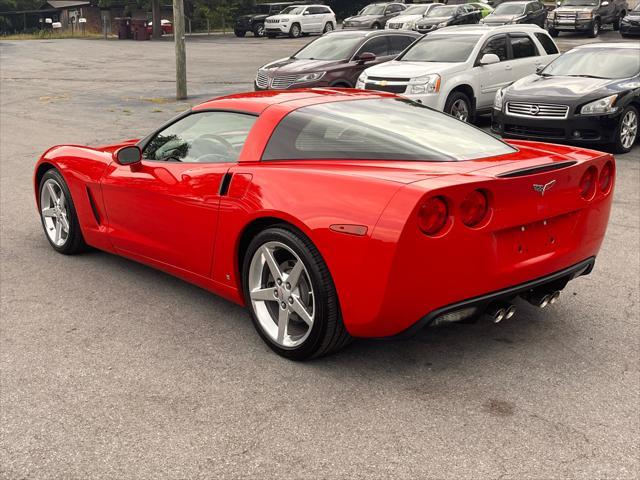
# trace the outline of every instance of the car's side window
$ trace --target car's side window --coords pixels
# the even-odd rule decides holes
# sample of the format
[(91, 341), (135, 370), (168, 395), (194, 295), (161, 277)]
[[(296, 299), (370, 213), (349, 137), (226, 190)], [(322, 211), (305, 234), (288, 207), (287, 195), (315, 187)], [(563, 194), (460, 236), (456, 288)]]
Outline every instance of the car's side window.
[(511, 34), (509, 37), (512, 50), (513, 57), (514, 59), (525, 58), (529, 57), (538, 56), (537, 49), (532, 39), (528, 35), (522, 34)]
[(485, 45), (481, 51), (479, 58), (486, 54), (494, 54), (499, 57), (500, 61), (504, 61), (508, 58), (507, 54), (507, 50), (506, 35), (500, 35), (490, 38), (485, 44)]
[(405, 35), (394, 35), (389, 37), (390, 46), (389, 49), (389, 55), (397, 55), (406, 49), (410, 45), (414, 42), (415, 38)]
[(545, 33), (540, 32), (536, 32), (535, 35), (538, 40), (541, 44), (546, 52), (546, 53), (550, 55), (560, 53), (557, 47), (549, 35)]
[(248, 135), (257, 117), (252, 115), (232, 112), (212, 111), (193, 113), (175, 122), (155, 135), (143, 149), (143, 158), (147, 160), (192, 163), (219, 163), (236, 162)]
[(378, 57), (386, 56), (390, 55), (389, 50), (388, 42), (386, 36), (379, 36), (371, 39), (362, 45), (357, 54), (358, 56), (365, 52), (373, 53)]

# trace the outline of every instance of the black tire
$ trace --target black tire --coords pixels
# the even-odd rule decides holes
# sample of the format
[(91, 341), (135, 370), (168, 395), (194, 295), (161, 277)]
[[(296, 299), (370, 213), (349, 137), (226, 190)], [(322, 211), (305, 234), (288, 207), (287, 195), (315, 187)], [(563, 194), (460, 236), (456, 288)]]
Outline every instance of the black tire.
[(289, 35), (292, 38), (298, 38), (302, 36), (302, 31), (300, 25), (297, 23), (293, 23), (290, 28)]
[(246, 31), (242, 30), (234, 30), (234, 32), (235, 36), (240, 38), (245, 37), (246, 33)]
[[(615, 134), (615, 139), (611, 147), (614, 153), (628, 153), (632, 149), (634, 145), (638, 140), (638, 130), (640, 127), (639, 113), (637, 108), (630, 105), (625, 108), (620, 116), (620, 120), (616, 129)], [(623, 124), (622, 123), (625, 118), (629, 112), (633, 112), (635, 114), (636, 124), (635, 140), (627, 148), (623, 145), (621, 136)]]
[(591, 38), (595, 38), (599, 35), (600, 31), (600, 21), (599, 19), (595, 19), (592, 23), (592, 25), (588, 35), (590, 39)]
[[(473, 106), (472, 102), (467, 95), (459, 91), (455, 91), (449, 95), (445, 104), (444, 112), (457, 118), (468, 123), (472, 123), (474, 117)], [(457, 113), (453, 111), (455, 104), (456, 108), (459, 104), (458, 102), (464, 102), (466, 105), (466, 107), (468, 114), (466, 119), (460, 118)]]
[(617, 16), (612, 25), (614, 31), (619, 31), (620, 27), (621, 20), (625, 17), (626, 13), (625, 11), (621, 12), (619, 16)]
[(254, 36), (260, 38), (265, 36), (264, 25), (264, 23), (260, 22), (254, 24), (252, 31)]
[(556, 38), (559, 36), (559, 31), (552, 27), (549, 27), (548, 29), (548, 33), (549, 33), (551, 37)]
[(323, 32), (323, 34), (334, 30), (334, 27), (332, 23), (331, 22), (327, 22), (324, 27)]
[(76, 254), (86, 250), (87, 246), (84, 240), (75, 208), (71, 194), (67, 185), (64, 179), (57, 169), (52, 168), (45, 172), (40, 182), (38, 190), (38, 209), (41, 210), (41, 203), (42, 189), (50, 178), (58, 184), (65, 196), (67, 204), (67, 220), (69, 224), (69, 231), (68, 236), (64, 244), (60, 246), (54, 244), (47, 233), (47, 229), (42, 213), (40, 216), (45, 236), (52, 248), (61, 254), (70, 255)]
[[(243, 260), (242, 276), (244, 296), (254, 325), (259, 335), (272, 350), (283, 357), (295, 360), (302, 360), (319, 357), (336, 351), (347, 345), (351, 339), (342, 322), (337, 294), (334, 284), (329, 271), (319, 252), (310, 240), (301, 232), (285, 224), (269, 228), (259, 233), (251, 242)], [(285, 348), (278, 344), (267, 335), (260, 324), (250, 300), (249, 291), (249, 271), (252, 258), (258, 249), (266, 243), (274, 241), (283, 243), (294, 251), (303, 262), (309, 275), (315, 300), (314, 321), (308, 336), (301, 344), (295, 347)]]
[(377, 23), (373, 23), (371, 28), (374, 30), (378, 30), (381, 29), (381, 25), (380, 24), (376, 22)]

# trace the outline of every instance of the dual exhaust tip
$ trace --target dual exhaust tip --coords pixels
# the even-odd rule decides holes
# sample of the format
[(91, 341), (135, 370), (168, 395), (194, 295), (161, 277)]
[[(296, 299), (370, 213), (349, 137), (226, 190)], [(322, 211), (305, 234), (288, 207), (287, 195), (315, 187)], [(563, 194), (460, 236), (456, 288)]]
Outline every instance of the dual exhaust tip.
[[(490, 305), (485, 312), (492, 322), (497, 324), (504, 320), (508, 320), (514, 316), (516, 312), (516, 306), (506, 302), (495, 302)], [(556, 303), (560, 295), (560, 291), (544, 292), (534, 292), (523, 297), (531, 304), (539, 308), (544, 308), (549, 305)]]

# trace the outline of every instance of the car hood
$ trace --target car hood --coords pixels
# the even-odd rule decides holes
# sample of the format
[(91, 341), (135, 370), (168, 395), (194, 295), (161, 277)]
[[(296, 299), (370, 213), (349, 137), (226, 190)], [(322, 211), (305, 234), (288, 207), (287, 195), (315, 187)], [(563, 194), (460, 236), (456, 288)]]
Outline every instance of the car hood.
[(570, 103), (572, 99), (582, 98), (588, 95), (599, 93), (606, 95), (608, 88), (614, 81), (610, 79), (600, 79), (581, 77), (558, 76), (546, 77), (534, 74), (523, 78), (515, 82), (508, 90), (508, 96), (520, 96), (530, 98), (539, 98), (563, 100)]
[(462, 63), (430, 62), (394, 61), (389, 62), (368, 68), (365, 72), (369, 76), (376, 76), (394, 78), (414, 78), (428, 74), (437, 73), (450, 72), (461, 68)]
[(350, 21), (358, 22), (362, 22), (371, 21), (379, 19), (383, 17), (382, 15), (358, 15), (350, 17), (349, 17), (344, 20), (346, 22), (352, 22)]
[(268, 19), (277, 20), (288, 19), (293, 17), (297, 17), (299, 15), (289, 14), (280, 14), (276, 15), (272, 15), (267, 17)]
[(401, 23), (417, 21), (423, 18), (423, 16), (421, 15), (401, 15), (395, 17), (388, 22), (393, 23)]
[(593, 11), (598, 7), (594, 6), (563, 6), (555, 9), (554, 12), (588, 12)]
[(511, 21), (516, 18), (522, 16), (520, 15), (501, 15), (489, 14), (484, 18), (484, 22), (489, 23), (489, 22), (502, 23), (506, 23)]
[(340, 65), (347, 62), (343, 60), (320, 60), (298, 59), (293, 59), (290, 57), (286, 57), (281, 59), (271, 62), (261, 67), (260, 70), (278, 71), (284, 73), (308, 73), (318, 71), (322, 71), (334, 66)]
[(245, 14), (247, 15), (242, 15), (238, 17), (238, 20), (252, 20), (265, 19), (270, 16), (267, 14)]

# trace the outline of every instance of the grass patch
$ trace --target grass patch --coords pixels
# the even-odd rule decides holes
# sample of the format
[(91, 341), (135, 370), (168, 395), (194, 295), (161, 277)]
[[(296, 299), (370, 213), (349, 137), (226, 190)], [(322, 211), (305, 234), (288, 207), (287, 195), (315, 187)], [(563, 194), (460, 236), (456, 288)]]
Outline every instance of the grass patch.
[(88, 39), (103, 38), (103, 35), (98, 33), (86, 33), (83, 35), (76, 31), (72, 36), (71, 31), (56, 32), (44, 31), (38, 31), (40, 32), (28, 33), (24, 33), (4, 35), (0, 35), (0, 40), (38, 40), (61, 39)]

